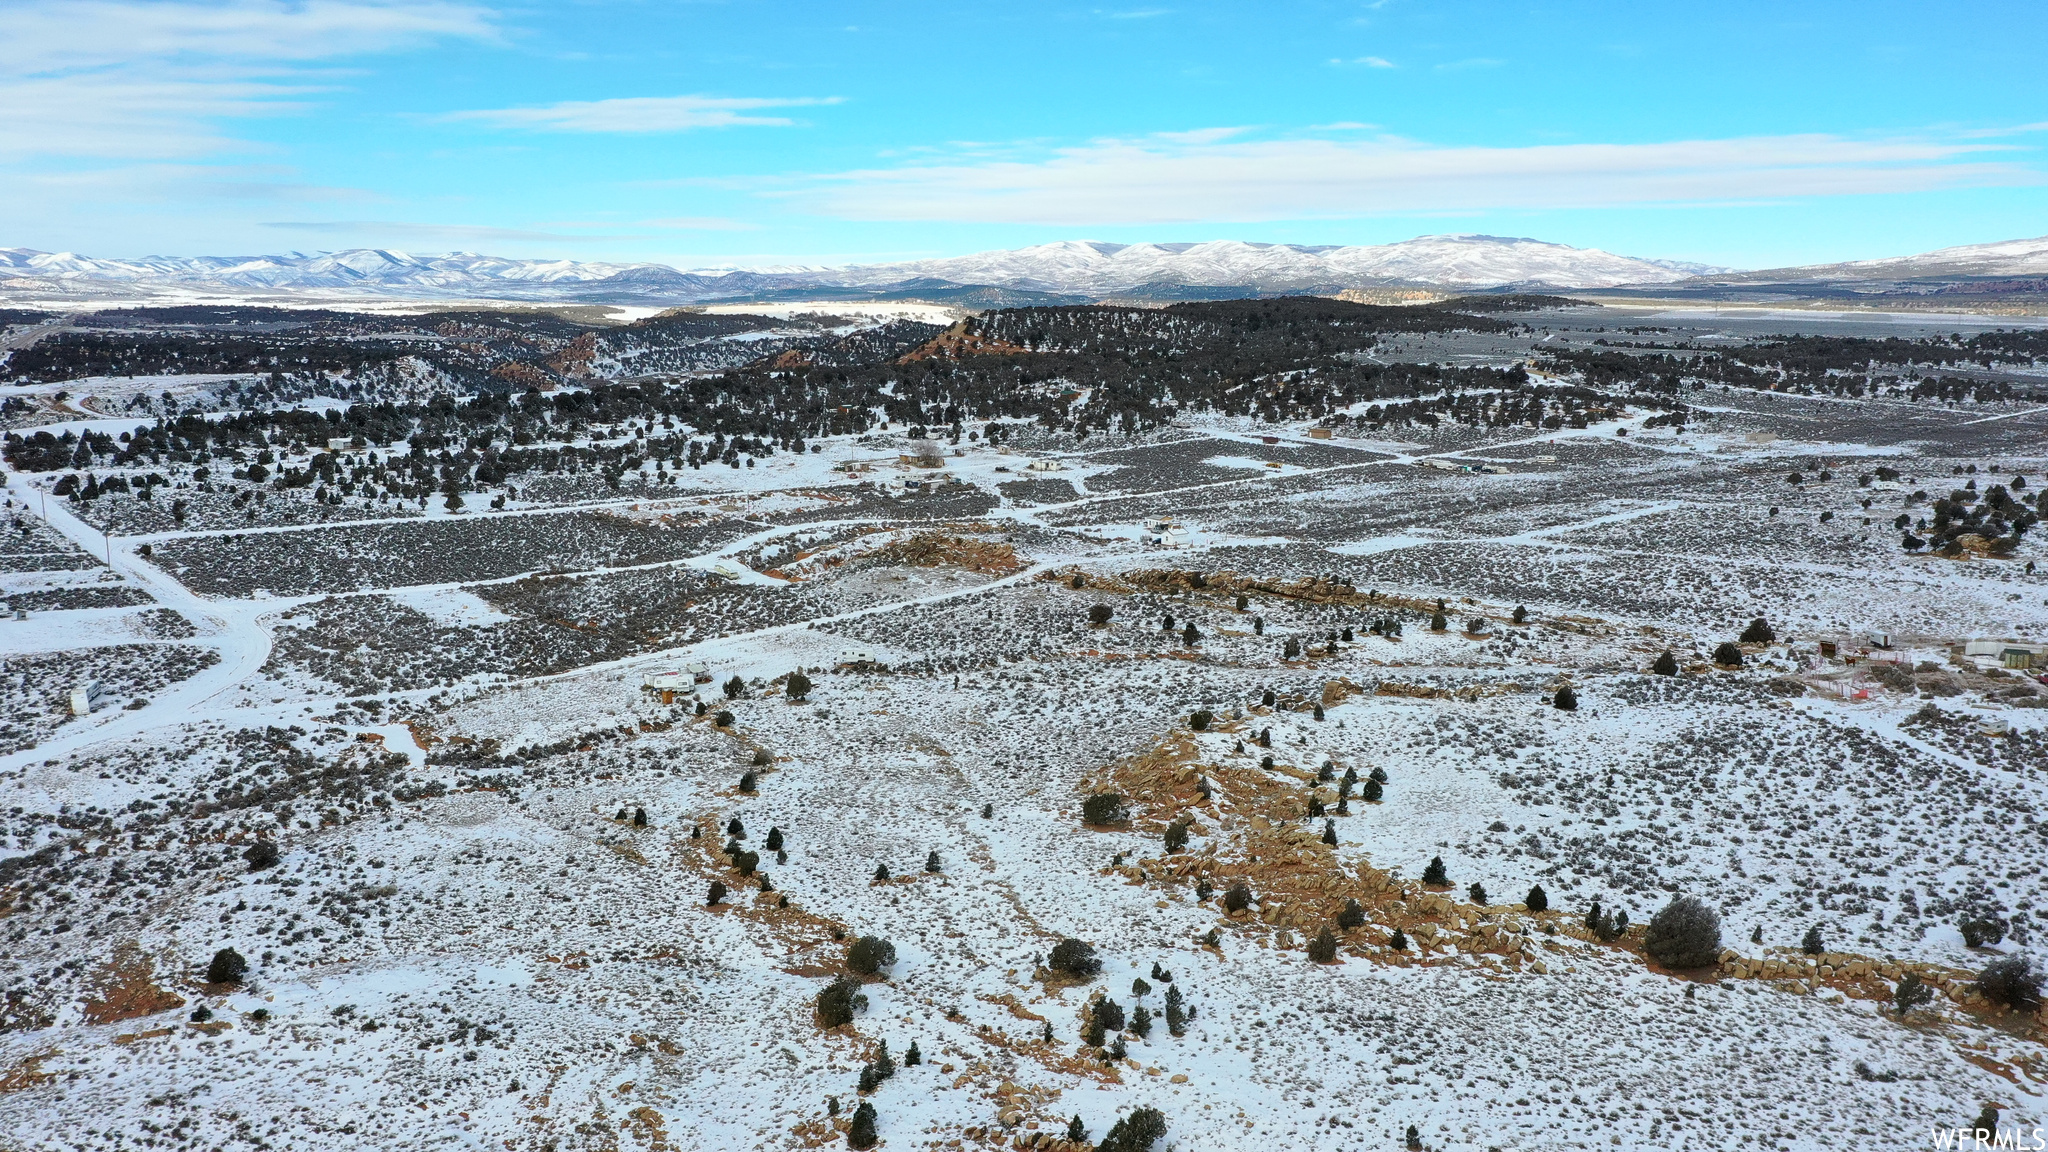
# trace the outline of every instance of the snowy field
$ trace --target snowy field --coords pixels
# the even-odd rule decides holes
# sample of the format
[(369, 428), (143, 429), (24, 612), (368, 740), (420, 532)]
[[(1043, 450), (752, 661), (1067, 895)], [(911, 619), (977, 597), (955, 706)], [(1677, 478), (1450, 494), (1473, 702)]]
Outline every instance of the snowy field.
[[(54, 475), (11, 475), (0, 591), (32, 611), (0, 625), (0, 1149), (801, 1149), (838, 1146), (863, 1101), (889, 1149), (1073, 1148), (1142, 1106), (1161, 1110), (1172, 1149), (1394, 1149), (1593, 1149), (1917, 1149), (1995, 1104), (2007, 1125), (2048, 1125), (2048, 1058), (2040, 1016), (1997, 1009), (1971, 990), (1985, 965), (2048, 942), (2048, 688), (1963, 644), (2048, 639), (2048, 548), (2036, 534), (2004, 558), (1905, 555), (1891, 526), (1915, 489), (2048, 483), (2048, 411), (2019, 404), (1982, 412), (1709, 391), (1679, 431), (1631, 410), (1580, 428), (1309, 439), (1309, 427), (1209, 416), (1142, 435), (947, 444), (938, 469), (900, 464), (901, 434), (827, 438), (749, 466), (555, 478), (492, 509), (315, 504), (286, 492), (261, 511), (203, 494), (78, 505), (48, 494)], [(1673, 971), (1647, 956), (1642, 925), (1681, 893), (1720, 911), (1717, 962)], [(826, 1028), (819, 995), (850, 974), (865, 1004)], [(854, 974), (848, 953), (863, 936), (888, 940), (894, 962)], [(1937, 993), (1902, 1017), (1888, 998), (1909, 971)], [(1056, 971), (1055, 945), (1091, 944), (1099, 971)], [(1084, 825), (1084, 800), (1118, 793), (1122, 818)], [(94, 679), (104, 692), (89, 716), (70, 715), (71, 688)], [(240, 980), (210, 982), (220, 949), (247, 960)], [(1088, 1041), (1110, 1000), (1126, 1023)], [(1188, 546), (1146, 544), (1164, 519)], [(1590, 930), (1594, 904), (1632, 927)]]

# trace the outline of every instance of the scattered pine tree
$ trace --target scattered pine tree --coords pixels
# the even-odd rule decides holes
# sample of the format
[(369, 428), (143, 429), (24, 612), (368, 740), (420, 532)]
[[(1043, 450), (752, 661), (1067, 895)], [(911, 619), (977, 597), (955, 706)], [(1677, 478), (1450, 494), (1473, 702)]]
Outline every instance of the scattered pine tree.
[(1163, 840), (1164, 850), (1170, 853), (1179, 852), (1186, 848), (1192, 824), (1186, 817), (1172, 822), (1165, 830)]
[[(1333, 821), (1326, 820), (1321, 839), (1324, 844), (1331, 846), (1337, 846), (1339, 842)], [(1317, 807), (1321, 807), (1318, 802)]]
[(1514, 624), (1519, 625), (1525, 624), (1529, 615), (1528, 610), (1523, 606), (1518, 605), (1514, 610), (1511, 617)]
[(206, 981), (212, 984), (236, 984), (241, 983), (249, 968), (246, 959), (232, 947), (218, 949), (207, 968)]
[(280, 853), (275, 842), (270, 840), (258, 840), (243, 853), (243, 858), (248, 862), (250, 871), (258, 871), (274, 866), (279, 861)]
[(1825, 951), (1824, 938), (1819, 925), (1814, 925), (1809, 927), (1802, 940), (1801, 946), (1802, 952), (1811, 955), (1819, 955)]
[(786, 680), (785, 691), (787, 698), (793, 702), (802, 702), (806, 700), (813, 687), (813, 682), (800, 670), (791, 673)]
[(1482, 883), (1474, 882), (1468, 886), (1468, 896), (1471, 902), (1478, 905), (1484, 906), (1489, 904), (1487, 891)]
[(887, 882), (892, 878), (886, 863), (880, 863), (877, 867), (872, 877), (872, 883), (883, 883)]
[(876, 1113), (870, 1101), (863, 1100), (854, 1113), (847, 1135), (848, 1147), (859, 1151), (874, 1147), (878, 1139), (876, 1128)]
[(847, 966), (851, 971), (870, 976), (877, 974), (881, 969), (894, 964), (897, 958), (895, 949), (890, 941), (876, 936), (863, 935), (849, 948), (846, 959)]
[(1177, 985), (1169, 985), (1165, 997), (1165, 1016), (1170, 1034), (1177, 1037), (1184, 1034), (1188, 1020), (1182, 995)]
[(725, 900), (727, 893), (726, 885), (722, 882), (714, 880), (710, 884), (706, 904), (710, 906), (716, 906)]
[(1389, 947), (1396, 951), (1405, 951), (1408, 946), (1408, 939), (1403, 930), (1397, 926), (1394, 930), (1389, 941)]
[(1560, 686), (1553, 699), (1553, 705), (1560, 710), (1571, 711), (1576, 710), (1579, 700), (1570, 685)]
[(1096, 1147), (1096, 1152), (1150, 1152), (1154, 1144), (1166, 1135), (1167, 1123), (1162, 1111), (1148, 1107), (1141, 1107), (1116, 1122)]
[(1660, 963), (1676, 969), (1701, 968), (1717, 963), (1721, 947), (1721, 925), (1719, 913), (1694, 896), (1678, 895), (1653, 917), (1644, 936), (1645, 951)]
[(1902, 1019), (1914, 1009), (1930, 1003), (1934, 997), (1934, 991), (1914, 972), (1908, 971), (1902, 977), (1893, 991), (1892, 1004), (1898, 1016)]
[(766, 849), (772, 851), (778, 851), (783, 848), (784, 836), (779, 826), (771, 826), (763, 845)]
[(1223, 900), (1223, 905), (1227, 912), (1235, 913), (1246, 911), (1253, 900), (1253, 895), (1247, 884), (1239, 880), (1226, 890)]
[(1329, 926), (1325, 925), (1308, 947), (1308, 956), (1313, 962), (1326, 964), (1335, 962), (1337, 958), (1337, 940)]
[(1433, 856), (1431, 862), (1426, 866), (1422, 879), (1424, 884), (1436, 886), (1448, 886), (1449, 882), (1446, 868), (1440, 856)]
[(1349, 898), (1339, 914), (1337, 922), (1339, 927), (1347, 931), (1358, 929), (1368, 921), (1365, 911), (1355, 898)]
[(755, 793), (757, 789), (757, 774), (751, 770), (744, 772), (739, 781), (738, 790), (742, 793)]
[(1736, 644), (1729, 642), (1723, 642), (1716, 647), (1712, 659), (1715, 664), (1726, 667), (1741, 667), (1745, 661), (1744, 655)]
[(1102, 962), (1091, 945), (1077, 939), (1069, 938), (1061, 941), (1052, 948), (1048, 960), (1048, 965), (1052, 970), (1074, 978), (1085, 979), (1093, 977), (1101, 970)]
[(925, 867), (925, 871), (929, 874), (936, 874), (942, 871), (941, 861), (938, 852), (934, 849), (929, 852)]
[(1375, 803), (1382, 801), (1384, 791), (1382, 783), (1378, 779), (1368, 778), (1361, 792), (1362, 800)]
[(1667, 649), (1652, 663), (1650, 670), (1655, 674), (1663, 676), (1675, 676), (1679, 670), (1679, 666), (1672, 652)]
[(1530, 913), (1547, 911), (1548, 907), (1547, 894), (1540, 884), (1532, 886), (1525, 900), (1525, 906)]
[(1742, 643), (1765, 644), (1775, 643), (1776, 637), (1774, 632), (1763, 618), (1754, 618), (1739, 638)]

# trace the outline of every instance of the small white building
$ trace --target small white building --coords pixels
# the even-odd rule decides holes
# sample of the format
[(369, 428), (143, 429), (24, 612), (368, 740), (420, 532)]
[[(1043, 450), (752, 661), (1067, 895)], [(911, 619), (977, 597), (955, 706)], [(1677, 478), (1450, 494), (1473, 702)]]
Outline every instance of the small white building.
[(685, 664), (682, 670), (689, 675), (694, 683), (700, 684), (712, 682), (713, 677), (707, 662), (703, 661), (693, 661)]
[(689, 673), (679, 670), (651, 671), (643, 677), (642, 691), (659, 697), (663, 705), (670, 705), (685, 697), (695, 694), (695, 681)]
[(728, 559), (721, 558), (712, 561), (706, 568), (711, 574), (725, 579), (737, 581), (743, 578), (744, 571), (738, 563)]
[(75, 686), (70, 695), (70, 708), (72, 716), (81, 717), (88, 715), (100, 702), (104, 695), (104, 686), (98, 680), (86, 680)]
[(1034, 472), (1055, 472), (1064, 470), (1063, 463), (1055, 459), (1036, 459), (1026, 465), (1026, 470)]
[(841, 650), (837, 657), (837, 664), (877, 664), (882, 663), (879, 654), (873, 649), (862, 647), (848, 647)]

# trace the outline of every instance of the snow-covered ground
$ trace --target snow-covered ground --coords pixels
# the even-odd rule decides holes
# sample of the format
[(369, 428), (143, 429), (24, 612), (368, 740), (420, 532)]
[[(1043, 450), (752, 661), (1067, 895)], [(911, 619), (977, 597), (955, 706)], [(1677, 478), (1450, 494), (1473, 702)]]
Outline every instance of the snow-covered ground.
[[(1994, 1102), (2028, 1127), (2045, 1119), (2041, 1025), (1969, 999), (1969, 976), (1999, 955), (2035, 951), (2047, 930), (2048, 696), (1951, 652), (1972, 635), (2039, 639), (2048, 629), (2048, 550), (2031, 537), (2009, 561), (1903, 556), (1847, 464), (1794, 491), (1782, 473), (1816, 454), (1908, 462), (1930, 479), (1965, 463), (2042, 483), (2040, 412), (1943, 435), (1931, 419), (1906, 443), (1863, 444), (1829, 401), (1711, 396), (1685, 435), (1650, 437), (1636, 415), (1536, 436), (1333, 443), (1245, 421), (1205, 420), (1137, 440), (944, 445), (948, 487), (884, 493), (907, 441), (849, 438), (616, 495), (314, 523), (196, 524), (105, 535), (17, 475), (9, 490), (67, 557), (148, 600), (0, 620), (1, 689), (25, 742), (0, 760), (8, 855), (0, 863), (0, 1147), (805, 1148), (826, 1145), (866, 1098), (890, 1148), (1044, 1147), (1077, 1115), (1094, 1140), (1139, 1105), (1161, 1109), (1174, 1148), (1388, 1148), (1415, 1129), (1425, 1148), (1915, 1148)], [(1641, 925), (1678, 892), (1718, 907), (1730, 963), (1676, 974), (1643, 959), (1640, 933), (1603, 943), (1581, 925), (1593, 900)], [(1091, 994), (1162, 1016), (1169, 985), (1196, 1011), (1179, 1037), (1160, 1019), (1116, 1060), (1083, 1045)], [(185, 655), (89, 716), (61, 720), (32, 680), (106, 666), (139, 684), (157, 647)], [(850, 1026), (819, 1028), (814, 1002), (866, 934), (896, 949)], [(1882, 1003), (1901, 964), (1953, 990), (1905, 1020)], [(1065, 938), (1093, 944), (1102, 971), (1070, 984), (1045, 968)], [(1778, 633), (1729, 670), (1706, 657), (1759, 616)], [(1366, 916), (1323, 965), (1305, 947), (1355, 897)], [(1817, 929), (1827, 969), (1747, 977), (1746, 961), (1788, 961)], [(1084, 827), (1082, 799), (1110, 787), (1130, 799), (1128, 825)], [(1896, 643), (1851, 666), (1818, 653), (1882, 626)], [(1143, 545), (1137, 528), (1156, 516), (1192, 526), (1187, 548)], [(702, 663), (707, 681), (667, 703), (644, 684)], [(1416, 468), (1424, 457), (1514, 462), (1506, 476)], [(1382, 800), (1337, 796), (1344, 771), (1386, 776)], [(219, 948), (249, 960), (243, 984), (204, 983)], [(858, 1078), (885, 1040), (898, 1070), (862, 1097)], [(1967, 948), (1960, 922), (1996, 917), (2005, 940)], [(4, 588), (71, 586), (24, 560)], [(759, 859), (745, 876), (719, 851), (731, 836)], [(1252, 889), (1247, 913), (1218, 906), (1234, 880)], [(1179, 816), (1192, 820), (1184, 852), (1161, 842)], [(274, 841), (279, 862), (252, 869), (246, 851)], [(1452, 886), (1420, 886), (1433, 856)], [(1516, 906), (1540, 883), (1551, 912)], [(1681, 673), (1647, 671), (1669, 649)]]

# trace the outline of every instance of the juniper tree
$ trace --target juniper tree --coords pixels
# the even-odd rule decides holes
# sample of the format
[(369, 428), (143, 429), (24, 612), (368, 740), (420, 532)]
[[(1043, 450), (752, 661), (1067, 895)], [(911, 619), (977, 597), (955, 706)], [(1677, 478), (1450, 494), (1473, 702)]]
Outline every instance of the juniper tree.
[(1117, 1034), (1113, 1038), (1109, 1048), (1105, 1054), (1108, 1061), (1113, 1062), (1124, 1061), (1128, 1056), (1127, 1046), (1122, 1034)]
[(1348, 898), (1337, 919), (1338, 926), (1347, 931), (1355, 930), (1363, 926), (1368, 920), (1363, 908), (1355, 898)]
[(1170, 1034), (1177, 1037), (1184, 1033), (1188, 1019), (1185, 1011), (1183, 997), (1177, 985), (1169, 985), (1165, 997), (1165, 1008), (1164, 1013)]
[(847, 1135), (848, 1147), (859, 1151), (874, 1147), (878, 1139), (876, 1128), (876, 1113), (870, 1101), (862, 1100), (854, 1114)]
[(1706, 967), (1716, 962), (1721, 948), (1721, 926), (1719, 914), (1696, 897), (1679, 894), (1652, 918), (1644, 938), (1645, 951), (1660, 963), (1678, 969)]
[(1108, 625), (1113, 617), (1113, 610), (1110, 605), (1099, 603), (1090, 607), (1088, 611), (1088, 620), (1090, 624), (1098, 627)]
[(1223, 900), (1223, 905), (1226, 911), (1233, 913), (1245, 911), (1252, 901), (1253, 897), (1248, 885), (1239, 880), (1226, 890)]
[(270, 840), (258, 840), (243, 853), (243, 858), (248, 862), (250, 871), (258, 871), (274, 866), (279, 861), (280, 853), (275, 842)]
[(1186, 848), (1191, 826), (1186, 817), (1173, 822), (1166, 828), (1163, 838), (1164, 850), (1170, 853), (1182, 851)]
[(1390, 937), (1389, 946), (1393, 951), (1405, 951), (1408, 946), (1408, 939), (1404, 931), (1397, 926)]
[(872, 1064), (879, 1079), (887, 1079), (895, 1075), (896, 1067), (894, 1061), (890, 1054), (886, 1039), (878, 1040), (877, 1054)]
[(1569, 685), (1560, 686), (1553, 699), (1553, 704), (1557, 709), (1568, 711), (1576, 710), (1579, 702), (1575, 692)]
[(865, 975), (876, 975), (880, 969), (895, 964), (897, 956), (892, 943), (886, 939), (870, 935), (863, 935), (849, 948), (846, 958), (847, 967), (852, 971)]
[(866, 1008), (868, 1002), (859, 980), (849, 975), (841, 975), (819, 992), (816, 1002), (816, 1009), (819, 1020), (824, 1027), (830, 1028), (851, 1022), (855, 1012)]
[(1122, 1031), (1126, 1024), (1126, 1015), (1121, 1005), (1111, 999), (1105, 997), (1095, 1002), (1091, 1012), (1093, 1017), (1099, 1021), (1106, 1030), (1112, 1033)]
[(1433, 856), (1431, 861), (1425, 868), (1422, 879), (1425, 885), (1445, 886), (1449, 884), (1446, 868), (1440, 856)]
[(1513, 612), (1511, 617), (1514, 624), (1521, 625), (1525, 624), (1529, 615), (1528, 610), (1523, 606), (1518, 605)]
[(1320, 798), (1312, 792), (1307, 799), (1306, 812), (1307, 818), (1313, 819), (1325, 816), (1325, 806)]
[(1405, 1135), (1405, 1147), (1411, 1152), (1419, 1152), (1423, 1147), (1419, 1130), (1412, 1124), (1407, 1127)]
[(1600, 899), (1595, 898), (1584, 919), (1584, 926), (1590, 930), (1598, 930), (1605, 918)]
[(1754, 926), (1750, 940), (1752, 944), (1760, 945), (1763, 944), (1763, 936), (1760, 924)]
[(236, 984), (242, 981), (247, 972), (248, 966), (246, 959), (232, 947), (218, 949), (206, 970), (206, 981), (211, 984)]
[(925, 866), (925, 871), (930, 874), (936, 874), (942, 871), (941, 862), (938, 852), (934, 849), (929, 852)]
[(1354, 633), (1352, 628), (1348, 626), (1342, 629), (1341, 638), (1344, 642), (1349, 643), (1354, 642)]
[(877, 867), (872, 877), (872, 883), (881, 883), (889, 881), (891, 877), (889, 870), (886, 863), (880, 863)]
[(992, 818), (993, 814), (993, 807), (992, 802), (985, 802), (981, 812), (982, 818), (987, 819)]
[(1189, 620), (1183, 629), (1181, 638), (1184, 645), (1193, 646), (1200, 640), (1201, 635), (1193, 622)]
[(1262, 617), (1255, 617), (1253, 624), (1254, 634), (1258, 636), (1263, 636), (1264, 628)]
[(1432, 615), (1429, 626), (1432, 631), (1443, 632), (1447, 630), (1448, 623), (1445, 614), (1439, 610)]
[(773, 756), (765, 749), (755, 749), (751, 762), (754, 767), (765, 767), (773, 764)]
[(757, 776), (754, 771), (748, 770), (742, 774), (738, 786), (738, 790), (743, 793), (755, 793), (757, 785)]
[(1197, 879), (1195, 890), (1198, 902), (1204, 902), (1210, 899), (1214, 894), (1214, 885), (1206, 876)]
[(1170, 984), (1174, 981), (1171, 973), (1160, 966), (1155, 960), (1151, 967), (1151, 979), (1163, 983)]
[(1383, 785), (1389, 783), (1389, 778), (1384, 767), (1376, 766), (1368, 776), (1373, 781)]
[(1276, 702), (1276, 695), (1272, 689), (1267, 689), (1262, 692), (1261, 699), (1262, 706), (1269, 707), (1273, 707)]
[(765, 872), (759, 875), (759, 891), (766, 893), (775, 891), (769, 877)]
[(809, 693), (813, 687), (813, 682), (800, 670), (789, 674), (785, 686), (785, 692), (788, 699), (795, 702), (801, 702), (807, 699)]
[(744, 679), (736, 673), (730, 680), (723, 685), (723, 693), (727, 699), (738, 699), (745, 693), (746, 687)]
[(1086, 1141), (1088, 1130), (1081, 1117), (1077, 1114), (1072, 1117), (1067, 1129), (1066, 1138), (1070, 1143), (1079, 1144)]
[(2041, 987), (2045, 976), (2034, 967), (2031, 957), (2010, 954), (1987, 965), (1980, 973), (1976, 982), (1977, 989), (1987, 1000), (2006, 1008), (2024, 1011), (2035, 1011), (2042, 1004)]
[(714, 717), (715, 725), (720, 728), (731, 728), (735, 721), (734, 714), (728, 710), (720, 710)]
[(1754, 618), (1739, 638), (1742, 643), (1769, 644), (1775, 642), (1776, 637), (1774, 632), (1763, 618)]
[(1050, 1044), (1055, 1043), (1055, 1038), (1050, 1021), (1046, 1020), (1042, 1022), (1042, 1034), (1041, 1038), (1043, 1043)]
[(1102, 1144), (1096, 1144), (1096, 1152), (1151, 1152), (1151, 1147), (1165, 1136), (1165, 1113), (1150, 1107), (1134, 1111), (1110, 1125), (1110, 1131), (1102, 1136)]
[(1108, 1038), (1106, 1026), (1099, 1017), (1089, 1013), (1085, 1019), (1082, 1035), (1082, 1041), (1085, 1046), (1093, 1048), (1101, 1048), (1105, 1046)]
[(1333, 963), (1337, 957), (1337, 940), (1331, 929), (1326, 924), (1308, 947), (1308, 957), (1316, 963)]
[(625, 822), (628, 818), (628, 814), (626, 808), (622, 806), (615, 815), (614, 819), (618, 822)]
[(723, 902), (727, 894), (727, 889), (723, 882), (714, 880), (710, 883), (707, 900), (707, 906), (715, 906)]
[(1930, 1003), (1934, 998), (1934, 993), (1915, 972), (1908, 971), (1901, 978), (1893, 991), (1891, 1002), (1898, 1016), (1902, 1019), (1914, 1009)]
[(1381, 802), (1383, 795), (1383, 785), (1379, 780), (1368, 778), (1362, 790), (1361, 795), (1364, 800), (1370, 802)]
[(779, 826), (771, 826), (764, 842), (764, 847), (771, 851), (777, 851), (782, 849), (784, 842), (784, 836)]
[(1314, 720), (1321, 721), (1325, 719), (1325, 710), (1322, 704), (1318, 703), (1313, 708), (1312, 715)]
[(1825, 951), (1824, 937), (1818, 924), (1809, 927), (1802, 940), (1801, 948), (1804, 953), (1811, 955), (1818, 955)]
[(1173, 631), (1175, 622), (1174, 617), (1170, 614), (1166, 614), (1163, 619), (1162, 631), (1169, 632)]
[(646, 827), (648, 823), (647, 816), (644, 807), (636, 807), (634, 810), (633, 821), (634, 826), (639, 827)]
[(1745, 661), (1744, 655), (1738, 646), (1732, 642), (1723, 642), (1715, 648), (1712, 659), (1715, 664), (1727, 667), (1738, 667), (1743, 665)]
[(1195, 731), (1205, 731), (1213, 720), (1214, 716), (1212, 712), (1206, 709), (1201, 709), (1190, 714), (1189, 727)]
[(1667, 649), (1656, 658), (1649, 669), (1655, 674), (1665, 676), (1675, 676), (1679, 670), (1679, 666), (1672, 652)]
[(1321, 839), (1324, 844), (1334, 847), (1339, 843), (1338, 836), (1333, 821), (1326, 820)]
[(1301, 655), (1301, 646), (1297, 639), (1290, 637), (1286, 641), (1283, 647), (1283, 660), (1295, 660)]
[(1069, 938), (1062, 940), (1051, 949), (1048, 959), (1048, 966), (1054, 971), (1074, 978), (1085, 979), (1093, 977), (1101, 970), (1102, 962), (1091, 945), (1077, 939)]
[(903, 1064), (905, 1068), (922, 1064), (922, 1055), (915, 1040), (913, 1040), (904, 1055)]
[(1531, 887), (1525, 899), (1525, 907), (1530, 912), (1542, 912), (1548, 910), (1548, 901), (1547, 894), (1540, 884)]
[(1489, 904), (1487, 891), (1482, 883), (1474, 882), (1468, 886), (1468, 896), (1472, 903), (1483, 906)]
[(1082, 812), (1084, 825), (1109, 826), (1123, 823), (1129, 818), (1120, 793), (1106, 792), (1088, 796), (1083, 803)]
[(742, 840), (747, 836), (740, 818), (736, 816), (729, 820), (726, 830), (728, 835)]
[(1241, 612), (1246, 611), (1248, 607), (1248, 596), (1241, 592), (1236, 595), (1234, 605), (1236, 611)]
[(746, 851), (738, 854), (733, 858), (733, 865), (736, 871), (743, 877), (752, 875), (759, 866), (759, 854), (751, 851)]
[(1077, 572), (1070, 577), (1069, 585), (1070, 589), (1079, 590), (1085, 586), (1085, 581), (1082, 575)]
[(1261, 748), (1271, 748), (1271, 731), (1269, 727), (1267, 728), (1262, 728), (1257, 741)]

